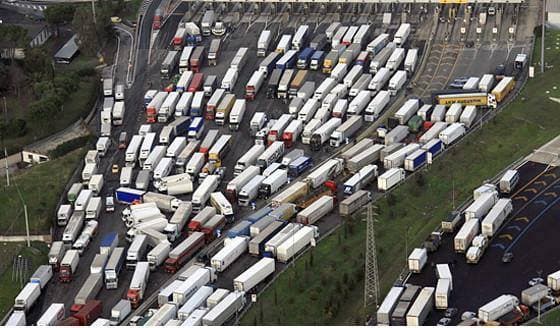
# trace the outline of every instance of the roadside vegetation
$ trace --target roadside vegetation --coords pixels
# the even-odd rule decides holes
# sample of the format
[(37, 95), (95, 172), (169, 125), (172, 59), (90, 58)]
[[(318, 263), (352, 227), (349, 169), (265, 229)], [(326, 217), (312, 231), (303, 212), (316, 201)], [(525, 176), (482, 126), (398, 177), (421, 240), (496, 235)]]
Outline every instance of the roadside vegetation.
[[(0, 264), (0, 318), (4, 317), (12, 306), (15, 298), (30, 277), (39, 265), (47, 263), (48, 248), (46, 244), (33, 242), (28, 249), (26, 243), (1, 243), (0, 254), (2, 261)], [(19, 255), (27, 262), (27, 269), (22, 270), (16, 269), (20, 267), (16, 265), (14, 269), (15, 260)]]
[[(519, 96), (481, 129), (435, 161), (431, 166), (407, 181), (389, 195), (376, 203), (378, 214), (375, 225), (378, 266), (381, 287), (380, 302), (404, 268), (407, 251), (420, 244), (452, 209), (470, 196), (473, 189), (485, 180), (495, 175), (511, 163), (560, 134), (560, 105), (547, 97), (560, 97), (560, 50), (555, 44), (560, 41), (560, 33), (550, 31), (546, 39), (546, 63), (551, 67), (543, 74), (537, 73), (534, 79), (529, 80)], [(340, 229), (320, 242), (314, 250), (303, 255), (294, 267), (288, 269), (268, 288), (241, 321), (244, 325), (317, 324), (364, 324), (366, 316), (374, 314), (375, 308), (364, 309), (363, 303), (365, 236), (365, 226), (362, 213), (352, 219), (353, 233), (344, 238), (347, 227)], [(408, 250), (404, 249), (407, 238)]]
[(542, 315), (541, 318), (540, 323), (538, 322), (536, 318), (531, 321), (526, 325), (531, 325), (552, 326), (556, 326), (560, 325), (560, 308), (556, 308)]
[(0, 229), (2, 235), (25, 235), (25, 225), (23, 204), (21, 196), (27, 205), (29, 221), (30, 234), (49, 234), (52, 221), (55, 215), (57, 203), (61, 196), (70, 177), (85, 154), (84, 149), (78, 149), (51, 161), (20, 171), (10, 178), (10, 187), (6, 187), (5, 177), (1, 177), (0, 206)]
[[(102, 0), (96, 3), (96, 18), (97, 24), (93, 24), (93, 17), (90, 4), (54, 4), (45, 9), (45, 20), (55, 34), (44, 45), (30, 49), (26, 30), (21, 26), (4, 24), (0, 26), (0, 42), (9, 41), (25, 50), (25, 58), (21, 60), (10, 60), (0, 61), (0, 97), (6, 97), (6, 109), (4, 113), (4, 104), (0, 104), (3, 115), (0, 115), (0, 134), (10, 154), (20, 151), (25, 146), (62, 130), (78, 120), (87, 116), (95, 102), (99, 93), (99, 77), (95, 69), (96, 65), (112, 61), (114, 34), (110, 18), (124, 11), (126, 6), (123, 0), (115, 1)], [(78, 33), (79, 55), (68, 65), (54, 63), (52, 57), (74, 33)]]

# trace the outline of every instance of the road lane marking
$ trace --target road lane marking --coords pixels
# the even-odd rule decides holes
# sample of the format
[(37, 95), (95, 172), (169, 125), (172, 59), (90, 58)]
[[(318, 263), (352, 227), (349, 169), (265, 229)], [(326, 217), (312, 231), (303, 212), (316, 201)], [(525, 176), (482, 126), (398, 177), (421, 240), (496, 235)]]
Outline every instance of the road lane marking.
[(527, 222), (530, 220), (525, 216), (521, 217), (519, 217), (514, 219), (514, 221), (518, 221), (516, 222), (522, 221)]
[(514, 238), (510, 235), (512, 234), (503, 234), (499, 235), (499, 238), (504, 239), (506, 239), (510, 241)]

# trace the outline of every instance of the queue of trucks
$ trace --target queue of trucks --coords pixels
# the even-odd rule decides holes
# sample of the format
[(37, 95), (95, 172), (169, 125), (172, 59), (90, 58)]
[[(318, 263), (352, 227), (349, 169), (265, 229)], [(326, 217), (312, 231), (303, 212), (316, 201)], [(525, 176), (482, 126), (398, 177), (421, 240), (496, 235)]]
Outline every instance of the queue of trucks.
[[(123, 216), (128, 230), (127, 239), (131, 244), (127, 252), (118, 246), (118, 238), (103, 239), (104, 248), (92, 265), (91, 273), (75, 303), (84, 306), (94, 299), (102, 283), (109, 289), (118, 284), (118, 272), (125, 261), (135, 272), (127, 297), (132, 307), (138, 306), (143, 299), (150, 272), (162, 264), (168, 272), (177, 271), (203, 247), (220, 236), (225, 224), (236, 220), (231, 203), (251, 207), (258, 198), (271, 198), (272, 210), (250, 224), (240, 222), (224, 242), (224, 252), (215, 254), (211, 267), (220, 273), (245, 252), (271, 255), (281, 262), (289, 261), (318, 237), (318, 229), (312, 225), (333, 210), (336, 200), (331, 196), (322, 196), (296, 213), (294, 204), (301, 206), (306, 195), (328, 184), (346, 169), (355, 175), (343, 185), (348, 197), (340, 203), (340, 215), (348, 216), (369, 201), (370, 193), (363, 190), (376, 178), (379, 191), (387, 191), (405, 179), (406, 171), (415, 171), (439, 152), (434, 140), (448, 146), (462, 136), (475, 118), (470, 114), (464, 123), (461, 118), (466, 109), (454, 114), (450, 107), (445, 120), (450, 125), (424, 142), (405, 144), (414, 118), (420, 115), (421, 101), (409, 99), (394, 117), (398, 122), (376, 140), (366, 145), (361, 140), (339, 157), (332, 159), (315, 169), (301, 181), (290, 183), (312, 165), (312, 158), (302, 151), (284, 161), (282, 156), (301, 138), (314, 152), (326, 147), (339, 147), (352, 142), (366, 121), (375, 121), (414, 71), (418, 60), (418, 49), (403, 49), (410, 32), (410, 24), (401, 24), (391, 43), (384, 33), (370, 42), (370, 25), (346, 27), (334, 24), (324, 34), (311, 39), (309, 27), (301, 25), (293, 36), (283, 34), (275, 51), (269, 52), (272, 39), (270, 31), (263, 31), (257, 43), (257, 57), (265, 57), (245, 88), (245, 99), (237, 99), (233, 92), (238, 76), (248, 60), (248, 48), (239, 48), (217, 89), (206, 92), (204, 76), (200, 71), (206, 49), (185, 39), (190, 35), (209, 35), (218, 24), (212, 11), (206, 11), (198, 34), (188, 22), (181, 22), (172, 41), (175, 48), (167, 54), (161, 68), (162, 77), (169, 78), (177, 68), (181, 74), (174, 89), (162, 91), (150, 90), (145, 95), (146, 123), (166, 123), (159, 135), (141, 128), (131, 139), (125, 151), (126, 167), (121, 169), (120, 187), (115, 192), (116, 202), (129, 206)], [(61, 206), (57, 215), (58, 224), (65, 227), (62, 244), (53, 245), (52, 264), (60, 268), (60, 281), (70, 281), (79, 263), (79, 251), (85, 248), (93, 233), (85, 231), (101, 215), (103, 176), (97, 173), (100, 157), (86, 155), (86, 167), (81, 177), (88, 189), (72, 190), (67, 199), (74, 205)], [(294, 110), (275, 121), (263, 112), (255, 112), (251, 120), (251, 133), (257, 136), (255, 145), (236, 162), (236, 177), (227, 184), (227, 197), (217, 189), (223, 177), (220, 167), (231, 146), (227, 136), (206, 130), (204, 120), (214, 120), (219, 125), (228, 125), (231, 131), (238, 131), (246, 112), (246, 101), (254, 100), (268, 77), (272, 83), (272, 98), (292, 99)], [(265, 257), (234, 282), (232, 296), (219, 312), (209, 312), (199, 318), (204, 322), (217, 322), (239, 304), (243, 294), (274, 272), (274, 262)], [(321, 70), (331, 75), (316, 87), (308, 80), (308, 70)], [(208, 50), (208, 63), (216, 65), (220, 49), (219, 39), (213, 39)], [(122, 124), (124, 104), (112, 107), (112, 124)], [(174, 317), (179, 310), (178, 304), (175, 309), (150, 318), (150, 323), (165, 324), (163, 317)], [(103, 157), (110, 146), (110, 138), (99, 139), (96, 154)], [(288, 226), (294, 231), (295, 240), (277, 238)], [(507, 95), (510, 84), (503, 83), (496, 93)], [(173, 248), (187, 228), (191, 235)], [(290, 214), (278, 215), (275, 211), (288, 206)], [(192, 193), (191, 202), (182, 201), (177, 197)], [(334, 49), (327, 53), (324, 47), (328, 40)], [(378, 173), (378, 160), (388, 170)], [(296, 216), (295, 224), (281, 222)], [(137, 164), (143, 169), (133, 178)], [(147, 191), (151, 183), (159, 192)], [(264, 136), (265, 143), (259, 144), (259, 134)], [(98, 278), (98, 271), (104, 272), (105, 279)], [(271, 240), (276, 241), (268, 249), (265, 245)], [(386, 58), (377, 58), (385, 50)], [(205, 106), (204, 97), (211, 97)], [(387, 150), (392, 144), (400, 147)], [(73, 246), (79, 240), (82, 246)]]

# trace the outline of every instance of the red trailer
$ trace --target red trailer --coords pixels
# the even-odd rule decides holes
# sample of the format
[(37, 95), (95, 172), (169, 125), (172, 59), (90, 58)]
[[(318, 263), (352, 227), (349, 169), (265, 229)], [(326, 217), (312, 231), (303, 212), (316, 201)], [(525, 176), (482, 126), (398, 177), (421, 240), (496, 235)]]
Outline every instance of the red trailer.
[(195, 73), (192, 78), (191, 82), (188, 87), (188, 92), (193, 92), (193, 93), (201, 90), (204, 79), (204, 77), (203, 73)]
[(157, 8), (154, 15), (152, 27), (155, 30), (159, 30), (161, 27), (162, 16), (162, 12), (160, 8)]
[(205, 243), (205, 237), (204, 233), (200, 232), (194, 232), (171, 251), (168, 258), (165, 262), (164, 267), (165, 271), (170, 273), (174, 273), (188, 261), (195, 254), (204, 247)]
[(205, 49), (203, 46), (199, 46), (194, 49), (194, 50), (189, 60), (190, 69), (194, 72), (196, 73), (200, 72), (200, 70), (204, 56)]
[(102, 306), (102, 302), (97, 300), (90, 300), (76, 313), (72, 316), (79, 320), (79, 325), (83, 326), (87, 326), (94, 322), (102, 313), (103, 308)]
[(201, 232), (204, 233), (205, 237), (206, 243), (209, 243), (214, 240), (216, 236), (215, 232), (217, 231), (215, 230), (221, 229), (225, 226), (226, 220), (225, 221), (225, 216), (220, 214), (217, 214), (204, 224), (201, 228)]
[(76, 318), (72, 316), (71, 316), (59, 321), (57, 321), (56, 324), (58, 326), (80, 326), (80, 321)]

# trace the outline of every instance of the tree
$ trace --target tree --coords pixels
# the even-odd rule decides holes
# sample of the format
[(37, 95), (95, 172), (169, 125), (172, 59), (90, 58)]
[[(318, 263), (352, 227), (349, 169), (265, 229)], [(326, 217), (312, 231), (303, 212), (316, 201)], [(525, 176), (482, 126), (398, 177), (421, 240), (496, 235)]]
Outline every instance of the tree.
[(78, 38), (77, 42), (80, 48), (80, 51), (86, 54), (91, 56), (96, 55), (97, 51), (100, 47), (99, 46), (99, 41), (97, 35), (96, 28), (93, 22), (91, 8), (86, 6), (81, 6), (76, 9), (72, 23), (75, 32), (77, 32)]
[(52, 68), (51, 64), (50, 57), (48, 57), (48, 51), (43, 47), (37, 47), (35, 48), (31, 48), (27, 50), (25, 58), (23, 61), (23, 66), (26, 71), (30, 74), (32, 79), (35, 81), (43, 80), (47, 77), (52, 77)]
[(55, 4), (47, 7), (44, 12), (45, 18), (48, 24), (52, 26), (56, 27), (56, 34), (58, 35), (60, 25), (72, 22), (74, 16), (75, 10), (75, 6), (68, 4)]
[(8, 90), (10, 84), (9, 79), (9, 75), (10, 77), (8, 66), (7, 67), (4, 63), (0, 62), (0, 91), (4, 91)]

